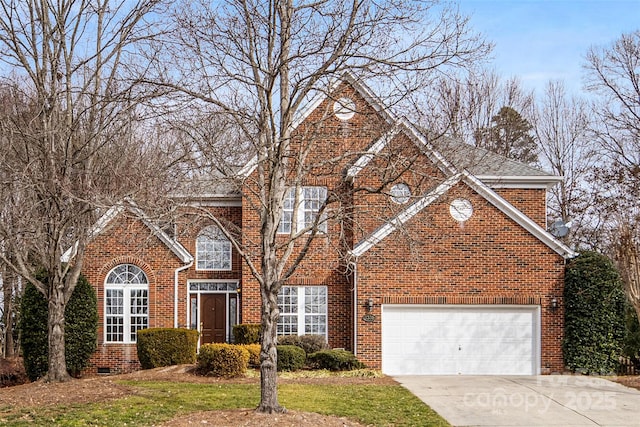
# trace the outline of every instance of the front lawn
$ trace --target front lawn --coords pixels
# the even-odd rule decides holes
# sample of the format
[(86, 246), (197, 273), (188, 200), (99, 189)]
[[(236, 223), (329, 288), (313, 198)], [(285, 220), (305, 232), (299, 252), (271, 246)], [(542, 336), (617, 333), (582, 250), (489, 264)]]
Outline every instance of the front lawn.
[[(132, 388), (133, 393), (113, 400), (83, 404), (71, 403), (34, 407), (26, 406), (18, 410), (0, 409), (0, 424), (9, 425), (113, 426), (140, 426), (164, 423), (177, 417), (200, 411), (209, 411), (256, 407), (259, 400), (259, 385), (254, 383), (213, 383), (209, 384), (161, 381), (117, 381)], [(398, 384), (325, 384), (288, 382), (279, 385), (280, 402), (290, 410), (317, 413), (348, 418), (366, 425), (385, 426), (448, 426), (446, 422), (418, 399)]]

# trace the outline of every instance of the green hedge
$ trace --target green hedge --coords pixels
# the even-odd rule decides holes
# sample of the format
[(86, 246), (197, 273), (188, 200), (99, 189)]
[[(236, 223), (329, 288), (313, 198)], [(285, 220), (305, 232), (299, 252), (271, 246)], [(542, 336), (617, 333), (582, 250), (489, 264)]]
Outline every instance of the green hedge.
[(256, 344), (260, 343), (261, 324), (236, 324), (233, 327), (234, 344)]
[(312, 334), (299, 336), (297, 335), (290, 335), (278, 336), (277, 340), (279, 345), (295, 345), (303, 349), (307, 355), (319, 351), (323, 350), (328, 349), (327, 343), (325, 337), (320, 335), (313, 335)]
[(143, 369), (148, 369), (165, 366), (194, 363), (196, 359), (197, 344), (199, 337), (198, 330), (175, 328), (151, 328), (138, 331), (137, 336), (137, 348), (138, 358)]
[(45, 298), (32, 284), (28, 283), (25, 287), (21, 303), (19, 327), (20, 331), (20, 345), (22, 349), (24, 366), (26, 374), (30, 381), (34, 381), (44, 376), (48, 371), (48, 304)]
[(624, 343), (623, 354), (629, 358), (636, 368), (638, 370), (640, 370), (640, 324), (635, 309), (628, 303), (625, 312), (625, 318), (626, 330)]
[(563, 353), (566, 366), (573, 372), (604, 374), (615, 373), (618, 367), (625, 334), (624, 312), (625, 308), (625, 299), (622, 282), (612, 262), (604, 255), (594, 252), (587, 251), (570, 261), (566, 268), (564, 297), (565, 307), (565, 336), (563, 344)]
[(304, 365), (306, 361), (306, 354), (302, 348), (294, 345), (277, 345), (277, 371), (296, 371), (301, 369)]
[(307, 355), (307, 361), (310, 366), (315, 369), (325, 369), (333, 371), (345, 371), (365, 368), (365, 365), (356, 358), (354, 354), (348, 351), (335, 349), (336, 350), (324, 350)]
[[(82, 274), (65, 308), (65, 357), (67, 369), (71, 376), (80, 376), (81, 370), (88, 366), (89, 360), (96, 348), (98, 323), (97, 302), (95, 291)], [(26, 374), (32, 382), (46, 374), (48, 370), (48, 303), (46, 299), (32, 284), (28, 283), (25, 288), (21, 304), (21, 313), (19, 327), (21, 335), (21, 345)], [(46, 273), (40, 272), (35, 276), (41, 281), (46, 283), (47, 279)]]
[(206, 344), (201, 346), (197, 358), (197, 370), (199, 374), (218, 377), (231, 378), (241, 376), (246, 372), (249, 360), (249, 351), (241, 345), (225, 344)]

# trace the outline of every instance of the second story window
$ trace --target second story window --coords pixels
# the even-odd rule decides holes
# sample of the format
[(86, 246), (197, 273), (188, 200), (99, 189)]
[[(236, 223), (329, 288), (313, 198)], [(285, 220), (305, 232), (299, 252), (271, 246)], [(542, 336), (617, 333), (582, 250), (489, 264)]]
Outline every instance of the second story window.
[[(323, 205), (327, 197), (327, 191), (326, 187), (314, 186), (310, 186), (300, 188), (296, 203), (296, 188), (290, 188), (285, 196), (282, 219), (279, 226), (278, 233), (291, 233), (291, 231), (303, 230), (310, 227), (314, 224)], [(325, 218), (320, 218), (318, 225), (318, 231), (323, 233), (327, 232), (327, 224)], [(297, 219), (294, 225), (294, 216)]]
[(231, 270), (231, 257), (232, 259), (231, 243), (228, 239), (217, 226), (209, 226), (201, 231), (196, 240), (196, 270)]

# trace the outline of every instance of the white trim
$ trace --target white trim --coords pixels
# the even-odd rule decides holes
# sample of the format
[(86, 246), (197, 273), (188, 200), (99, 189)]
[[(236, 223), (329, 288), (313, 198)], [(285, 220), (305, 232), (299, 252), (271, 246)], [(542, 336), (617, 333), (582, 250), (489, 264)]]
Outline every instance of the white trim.
[[(236, 295), (236, 303), (235, 324), (239, 324), (240, 308), (240, 300), (241, 296), (238, 292), (239, 287), (235, 290), (190, 290), (190, 284), (195, 283), (235, 283), (237, 286), (240, 283), (238, 279), (193, 279), (186, 282), (186, 290), (187, 294), (186, 301), (186, 328), (191, 330), (191, 295), (195, 293), (197, 308), (196, 328), (201, 334), (200, 327), (200, 318), (201, 306), (200, 295), (205, 294), (223, 294), (226, 296), (225, 301), (226, 306), (225, 327), (225, 341), (230, 344), (233, 333), (230, 321), (230, 295)], [(197, 343), (198, 350), (200, 347), (200, 337)]]
[(466, 171), (463, 171), (463, 181), (476, 192), (517, 223), (557, 253), (566, 259), (576, 257), (578, 254), (553, 236), (543, 228), (520, 211), (478, 179)]
[[(329, 290), (327, 285), (285, 285), (280, 289), (287, 288), (295, 289), (297, 302), (296, 307), (296, 313), (281, 313), (280, 316), (295, 316), (297, 319), (297, 336), (306, 335), (306, 317), (315, 315), (320, 316), (324, 316), (324, 326), (325, 330), (324, 334), (310, 333), (308, 334), (325, 336), (324, 337), (326, 341), (328, 338), (329, 324)], [(325, 298), (324, 313), (306, 313), (306, 289), (323, 289)], [(280, 317), (276, 323), (276, 334), (280, 319)], [(285, 336), (290, 334), (277, 335), (280, 336)]]
[[(233, 246), (230, 240), (225, 236), (217, 225), (210, 225), (202, 228), (196, 237), (195, 242), (195, 261), (196, 271), (231, 271), (233, 268)], [(224, 244), (226, 243), (229, 255), (228, 260), (228, 268), (207, 268), (201, 268), (199, 265), (200, 260), (199, 253), (199, 239), (202, 237), (206, 237), (211, 244)], [(217, 231), (223, 239), (216, 239), (206, 233), (209, 229)]]
[[(179, 273), (193, 266), (194, 261), (175, 269), (174, 274), (174, 329), (179, 327), (178, 317), (179, 291)], [(186, 323), (187, 327), (189, 326), (188, 320)]]
[[(103, 331), (103, 342), (106, 344), (134, 344), (138, 341), (131, 340), (131, 319), (132, 315), (131, 310), (131, 291), (138, 290), (142, 290), (146, 291), (146, 328), (150, 327), (150, 313), (151, 305), (149, 276), (142, 268), (135, 264), (126, 263), (122, 263), (113, 267), (106, 275), (103, 284)], [(144, 275), (147, 283), (107, 283), (109, 277), (114, 270), (123, 265), (130, 265), (140, 270)], [(122, 308), (123, 312), (122, 315), (111, 315), (107, 314), (107, 290), (122, 291)], [(108, 340), (108, 331), (107, 320), (109, 317), (114, 318), (122, 318), (123, 322), (122, 341), (118, 341)]]
[(497, 208), (547, 246), (566, 259), (575, 257), (579, 255), (553, 236), (543, 228), (520, 211), (482, 182), (467, 171), (464, 171), (449, 178), (433, 190), (403, 211), (388, 221), (369, 236), (355, 245), (350, 254), (356, 258), (361, 256), (393, 232), (427, 206), (432, 203), (449, 190), (458, 182), (462, 181)]
[(387, 222), (368, 237), (354, 246), (354, 248), (350, 251), (351, 255), (357, 258), (361, 256), (366, 252), (399, 228), (410, 219), (427, 206), (435, 201), (460, 181), (462, 175), (458, 174), (449, 178), (433, 190), (421, 198)]
[(359, 158), (347, 171), (347, 178), (354, 178), (360, 171), (366, 167), (369, 163), (395, 136), (399, 134), (400, 131), (398, 127), (394, 127), (383, 135), (368, 149), (366, 153)]
[[(289, 129), (291, 131), (295, 130), (315, 109), (319, 107), (342, 82), (350, 84), (356, 91), (376, 112), (380, 114), (389, 125), (393, 125), (399, 120), (396, 116), (385, 108), (380, 98), (375, 95), (366, 84), (359, 79), (350, 71), (345, 71), (342, 75), (329, 83), (326, 92), (320, 91), (305, 105), (301, 107), (295, 115)], [(242, 178), (248, 178), (258, 166), (258, 156), (254, 155), (238, 172), (237, 175)]]
[(199, 200), (193, 200), (186, 203), (185, 202), (185, 206), (198, 207), (242, 207), (242, 198), (234, 199), (236, 198), (216, 199), (207, 197), (207, 198), (203, 200), (199, 197), (196, 198)]
[(476, 175), (477, 178), (492, 188), (514, 188), (537, 189), (548, 189), (563, 181), (564, 177), (552, 175), (510, 176), (488, 175)]
[[(94, 223), (89, 232), (89, 239), (91, 239), (99, 234), (104, 230), (111, 220), (112, 220), (125, 210), (125, 206), (121, 205), (116, 205), (109, 208), (105, 214), (104, 214)], [(76, 243), (67, 249), (61, 257), (61, 262), (69, 263), (74, 257), (77, 253), (78, 245), (78, 241)]]
[[(159, 239), (185, 264), (189, 263), (193, 261), (193, 256), (178, 242), (174, 239), (170, 237), (160, 228), (148, 219), (146, 215), (141, 209), (136, 206), (134, 202), (127, 200), (122, 204), (116, 205), (112, 207), (102, 216), (96, 222), (92, 227), (89, 233), (89, 241), (104, 231), (109, 223), (126, 209), (133, 213), (152, 231), (153, 235)], [(77, 253), (78, 241), (66, 251), (61, 257), (61, 262), (69, 262)]]

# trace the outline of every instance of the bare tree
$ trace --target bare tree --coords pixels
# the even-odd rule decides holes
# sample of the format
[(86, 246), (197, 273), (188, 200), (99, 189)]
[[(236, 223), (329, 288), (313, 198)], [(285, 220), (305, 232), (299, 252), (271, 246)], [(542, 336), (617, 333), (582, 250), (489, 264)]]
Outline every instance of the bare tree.
[(591, 121), (587, 101), (577, 97), (568, 97), (564, 85), (561, 81), (549, 81), (546, 86), (544, 96), (538, 101), (533, 114), (533, 127), (539, 146), (541, 163), (559, 176), (564, 177), (563, 181), (549, 190), (549, 208), (552, 219), (567, 223), (571, 222), (570, 233), (562, 238), (566, 243), (574, 242), (578, 247), (581, 236), (590, 235), (591, 226), (589, 216), (593, 213), (591, 209), (593, 205), (590, 199), (590, 185), (587, 181), (597, 162), (597, 156), (594, 152), (589, 131)]
[(624, 34), (607, 47), (592, 47), (587, 53), (585, 66), (587, 89), (595, 95), (596, 99), (593, 104), (595, 121), (592, 127), (592, 132), (602, 158), (598, 168), (594, 170), (593, 178), (598, 184), (598, 231), (608, 239), (604, 244), (608, 246), (617, 262), (625, 283), (627, 296), (639, 313), (640, 302), (638, 251), (638, 236), (637, 229), (640, 217), (638, 210), (638, 193), (640, 189), (640, 30), (630, 33)]
[(637, 194), (640, 189), (640, 30), (623, 35), (611, 45), (606, 47), (594, 47), (589, 50), (585, 67), (587, 74), (587, 89), (597, 97), (594, 106), (595, 121), (593, 128), (594, 137), (604, 161), (598, 171), (599, 177), (604, 184), (608, 199), (613, 200), (612, 209), (630, 209), (638, 204)]
[[(0, 58), (13, 72), (3, 78), (12, 98), (12, 111), (2, 121), (3, 130), (2, 194), (5, 211), (0, 223), (0, 243), (5, 250), (0, 253), (3, 262), (34, 285), (48, 300), (49, 366), (48, 381), (64, 381), (69, 379), (65, 363), (64, 328), (64, 311), (83, 266), (83, 254), (99, 209), (139, 188), (138, 169), (145, 163), (132, 164), (144, 150), (144, 145), (133, 139), (140, 100), (143, 94), (137, 91), (136, 76), (126, 76), (145, 66), (136, 60), (139, 43), (146, 38), (157, 21), (144, 19), (159, 5), (159, 0), (118, 1), (56, 0), (0, 0)], [(73, 263), (63, 263), (61, 257), (69, 247), (73, 247)], [(36, 279), (35, 271), (40, 268), (46, 270), (48, 278), (46, 283)]]
[(502, 79), (495, 71), (481, 69), (469, 72), (464, 75), (456, 74), (440, 77), (433, 85), (434, 90), (429, 95), (429, 109), (436, 112), (436, 116), (422, 116), (417, 119), (425, 127), (451, 136), (472, 145), (482, 145), (482, 140), (478, 139), (480, 129), (485, 129), (491, 127), (493, 118), (497, 115), (502, 107), (508, 106), (523, 114), (527, 120), (534, 100), (533, 93), (525, 91), (517, 78)]
[(623, 280), (627, 297), (629, 301), (633, 306), (640, 319), (640, 252), (637, 237), (634, 233), (630, 223), (626, 222), (621, 225), (619, 229), (619, 238), (614, 255), (621, 275)]
[[(379, 2), (358, 1), (314, 2), (230, 0), (220, 3), (181, 4), (177, 14), (180, 32), (164, 50), (173, 52), (172, 64), (183, 66), (180, 70), (171, 70), (160, 76), (161, 87), (170, 87), (209, 106), (209, 111), (233, 123), (241, 142), (247, 141), (256, 160), (244, 183), (246, 205), (254, 208), (260, 225), (259, 236), (239, 235), (220, 218), (213, 218), (233, 243), (260, 286), (262, 304), (261, 401), (257, 411), (271, 413), (284, 411), (277, 399), (276, 346), (276, 324), (279, 316), (277, 296), (283, 284), (295, 271), (326, 221), (329, 204), (340, 204), (337, 194), (328, 194), (317, 215), (301, 229), (292, 228), (284, 243), (277, 237), (286, 200), (293, 194), (295, 206), (299, 201), (300, 188), (313, 174), (324, 174), (347, 161), (346, 157), (329, 161), (333, 153), (321, 151), (321, 129), (296, 129), (298, 115), (305, 103), (320, 92), (330, 95), (331, 80), (342, 75), (347, 70), (372, 83), (392, 105), (399, 105), (434, 78), (437, 73), (463, 66), (486, 53), (486, 46), (468, 29), (468, 21), (454, 9), (430, 3), (385, 1)], [(311, 164), (323, 154), (327, 161)], [(220, 168), (227, 176), (230, 168)]]

